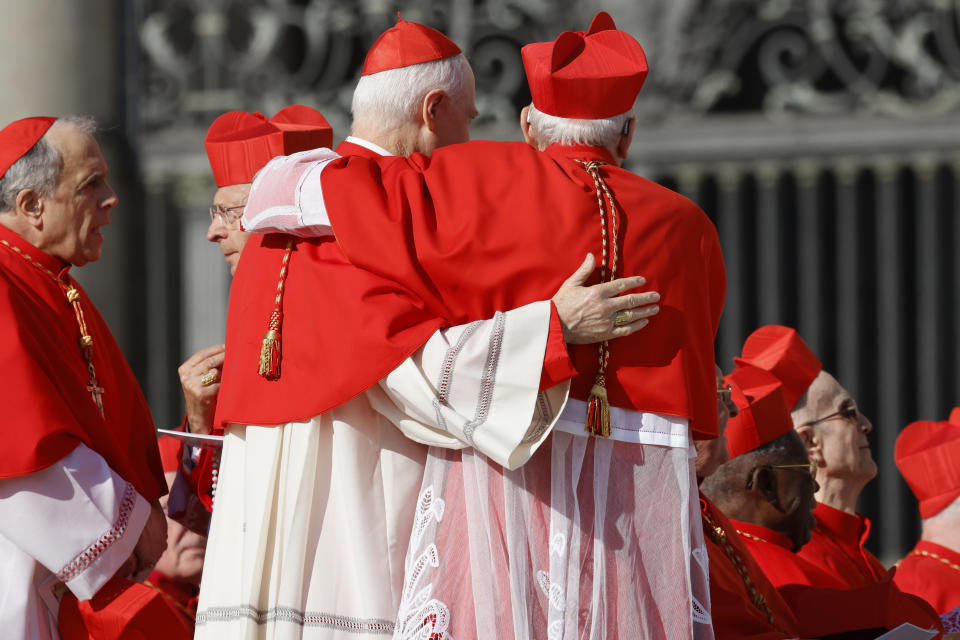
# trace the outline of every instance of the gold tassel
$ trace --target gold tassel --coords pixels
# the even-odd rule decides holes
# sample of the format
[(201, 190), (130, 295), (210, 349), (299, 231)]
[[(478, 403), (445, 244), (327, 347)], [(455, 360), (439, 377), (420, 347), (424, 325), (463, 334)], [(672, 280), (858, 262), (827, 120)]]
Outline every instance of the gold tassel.
[(259, 363), (259, 375), (264, 378), (272, 381), (278, 379), (280, 374), (280, 359), (281, 353), (280, 334), (278, 330), (270, 329), (266, 333), (263, 339)]
[(588, 433), (606, 438), (611, 437), (610, 416), (609, 404), (605, 385), (605, 377), (602, 375), (598, 375), (591, 391), (588, 403), (585, 431)]

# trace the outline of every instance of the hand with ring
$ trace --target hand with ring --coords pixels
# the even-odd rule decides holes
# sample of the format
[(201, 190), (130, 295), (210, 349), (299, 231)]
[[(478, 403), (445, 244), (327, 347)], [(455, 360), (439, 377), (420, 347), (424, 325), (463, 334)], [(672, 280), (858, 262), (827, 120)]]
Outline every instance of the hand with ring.
[(208, 434), (212, 427), (217, 397), (220, 386), (220, 372), (224, 359), (224, 345), (217, 345), (199, 351), (186, 360), (178, 369), (180, 380), (184, 395), (187, 412), (188, 431), (195, 433)]
[(638, 276), (627, 277), (587, 287), (583, 285), (595, 269), (595, 257), (589, 253), (579, 268), (563, 284), (552, 299), (561, 321), (565, 341), (570, 344), (588, 344), (628, 336), (646, 326), (652, 317), (658, 313), (660, 296), (658, 292), (626, 293), (645, 284), (645, 278)]

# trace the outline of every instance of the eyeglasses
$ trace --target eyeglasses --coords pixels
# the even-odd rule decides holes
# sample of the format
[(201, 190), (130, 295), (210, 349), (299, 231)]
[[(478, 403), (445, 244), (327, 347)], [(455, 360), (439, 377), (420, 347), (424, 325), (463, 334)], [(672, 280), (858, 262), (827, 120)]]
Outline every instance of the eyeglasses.
[(815, 477), (818, 466), (816, 461), (811, 460), (808, 463), (800, 464), (767, 465), (771, 468), (775, 469), (802, 470), (806, 470), (811, 477)]
[[(217, 222), (226, 227), (233, 227), (241, 217), (246, 204), (228, 207), (222, 207), (219, 205), (212, 205), (209, 209), (209, 213), (212, 221)], [(235, 213), (236, 210), (241, 210), (237, 213)]]
[(859, 420), (859, 408), (855, 405), (851, 405), (838, 411), (823, 417), (798, 425), (800, 427), (809, 426), (839, 417), (845, 420), (856, 422)]
[(730, 403), (732, 396), (732, 386), (729, 384), (717, 388), (717, 393), (718, 399), (726, 403)]

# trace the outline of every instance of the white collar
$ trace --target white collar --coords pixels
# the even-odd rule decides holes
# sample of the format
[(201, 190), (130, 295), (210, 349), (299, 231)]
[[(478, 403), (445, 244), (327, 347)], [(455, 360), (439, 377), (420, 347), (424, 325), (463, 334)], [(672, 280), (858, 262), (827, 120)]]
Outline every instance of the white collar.
[(344, 141), (366, 148), (382, 156), (392, 156), (395, 155), (391, 153), (377, 144), (361, 138), (353, 136), (348, 136)]

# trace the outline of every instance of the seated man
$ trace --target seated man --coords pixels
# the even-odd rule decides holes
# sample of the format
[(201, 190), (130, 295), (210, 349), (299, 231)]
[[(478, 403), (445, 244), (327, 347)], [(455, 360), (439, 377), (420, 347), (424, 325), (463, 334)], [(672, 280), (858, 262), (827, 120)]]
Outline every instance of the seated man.
[[(205, 536), (190, 530), (181, 523), (167, 515), (167, 547), (144, 584), (162, 594), (167, 604), (181, 616), (193, 636), (200, 582), (207, 540)], [(180, 465), (181, 450), (179, 441), (169, 435), (158, 439), (164, 472), (168, 485), (172, 485)], [(167, 496), (160, 499), (161, 507), (167, 510)]]
[[(850, 631), (857, 629), (890, 629), (906, 621), (924, 628), (940, 628), (936, 614), (920, 600), (901, 593), (887, 580), (856, 589), (846, 588), (841, 581), (798, 557), (795, 552), (809, 540), (814, 524), (812, 513), (817, 485), (803, 443), (792, 427), (778, 380), (765, 371), (745, 365), (727, 376), (739, 414), (730, 421), (726, 432), (731, 459), (702, 483), (702, 491), (730, 518), (729, 522), (761, 568), (800, 621), (800, 634), (807, 636)], [(835, 587), (827, 589), (809, 587), (832, 581)], [(759, 602), (754, 596), (754, 606), (762, 610), (767, 599)], [(730, 540), (734, 534), (725, 529), (725, 539)], [(711, 575), (721, 570), (711, 566)]]
[(923, 521), (920, 541), (899, 564), (894, 580), (903, 591), (925, 598), (941, 615), (960, 606), (960, 408), (953, 409), (950, 422), (915, 422), (906, 427), (898, 437), (895, 449), (895, 461), (903, 476), (919, 501), (919, 508)]
[(782, 382), (782, 389), (795, 429), (803, 440), (811, 459), (817, 465), (816, 523), (810, 540), (798, 553), (808, 563), (839, 579), (848, 587), (864, 586), (876, 582), (887, 572), (884, 566), (865, 546), (870, 532), (870, 521), (856, 511), (857, 500), (864, 487), (878, 472), (866, 437), (872, 430), (872, 424), (858, 409), (854, 400), (833, 376), (822, 370), (821, 363), (794, 329), (769, 324), (754, 331), (744, 344), (742, 357), (733, 359), (738, 366), (748, 364), (767, 370)]

